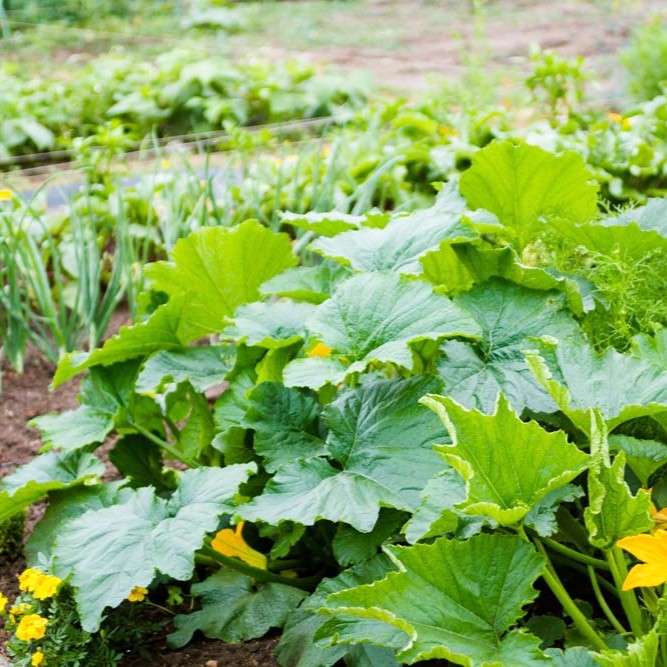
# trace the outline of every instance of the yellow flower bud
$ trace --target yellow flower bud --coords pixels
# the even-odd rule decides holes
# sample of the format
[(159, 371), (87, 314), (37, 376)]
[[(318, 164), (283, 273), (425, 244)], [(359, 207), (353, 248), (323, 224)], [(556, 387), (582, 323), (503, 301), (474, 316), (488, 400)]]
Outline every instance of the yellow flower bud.
[(32, 655), (31, 662), (32, 667), (42, 667), (45, 663), (45, 657), (43, 652), (38, 650)]

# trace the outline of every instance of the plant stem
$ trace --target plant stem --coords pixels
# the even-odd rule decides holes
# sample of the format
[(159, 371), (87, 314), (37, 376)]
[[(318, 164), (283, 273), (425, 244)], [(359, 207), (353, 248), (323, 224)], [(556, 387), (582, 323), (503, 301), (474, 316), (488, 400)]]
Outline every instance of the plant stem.
[(151, 606), (168, 614), (174, 617), (175, 613), (175, 612), (163, 606), (149, 600), (146, 600), (146, 603)]
[(608, 563), (601, 559), (598, 559), (570, 548), (550, 538), (543, 538), (542, 541), (547, 547), (563, 555), (585, 564), (585, 565), (608, 571), (610, 570)]
[(624, 581), (627, 575), (627, 569), (625, 558), (620, 550), (616, 546), (606, 550), (606, 555), (617, 589), (619, 590), (621, 603), (629, 622), (633, 633), (638, 637), (642, 636), (644, 632), (642, 617), (640, 608), (635, 594), (633, 590), (627, 591), (622, 590)]
[(157, 445), (174, 459), (179, 461), (192, 468), (196, 468), (200, 465), (195, 461), (186, 457), (181, 454), (166, 441), (139, 425), (131, 421), (131, 426), (139, 433)]
[(539, 539), (536, 539), (534, 543), (537, 548), (542, 554), (546, 560), (546, 564), (543, 574), (543, 578), (555, 596), (561, 604), (564, 610), (570, 617), (579, 631), (591, 642), (596, 649), (605, 651), (608, 647), (592, 626), (573, 600), (563, 585), (553, 567), (545, 548)]
[(279, 583), (291, 586), (303, 590), (310, 591), (314, 588), (313, 584), (317, 582), (313, 578), (303, 579), (285, 577), (271, 572), (253, 567), (236, 558), (225, 556), (219, 553), (206, 544), (201, 551), (204, 556), (213, 560), (217, 563), (224, 565), (241, 573), (256, 579), (257, 581)]
[(608, 605), (604, 597), (600, 587), (595, 569), (589, 565), (587, 569), (593, 590), (598, 604), (610, 623), (619, 634), (624, 635), (628, 633), (627, 631), (618, 620)]

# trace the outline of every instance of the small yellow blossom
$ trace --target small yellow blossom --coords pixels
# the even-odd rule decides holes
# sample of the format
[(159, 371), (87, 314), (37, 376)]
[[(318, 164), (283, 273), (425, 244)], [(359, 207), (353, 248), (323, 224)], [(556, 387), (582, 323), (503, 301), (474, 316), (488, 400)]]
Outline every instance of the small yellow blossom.
[(631, 127), (631, 123), (629, 119), (625, 117), (620, 114), (614, 112), (610, 112), (606, 115), (610, 121), (619, 125), (620, 125), (623, 130), (629, 130)]
[(5, 188), (4, 189), (0, 189), (0, 202), (4, 202), (13, 200), (14, 195), (12, 191), (12, 190)]
[(161, 168), (166, 170), (170, 168), (171, 166), (171, 161), (168, 159), (162, 159), (161, 162)]
[(27, 603), (20, 603), (20, 604), (12, 606), (9, 611), (12, 621), (16, 622), (16, 617), (26, 614), (32, 610), (32, 606)]
[(31, 667), (42, 667), (45, 663), (45, 657), (43, 651), (37, 651), (32, 655), (31, 662)]
[(34, 597), (40, 600), (46, 600), (55, 596), (62, 581), (57, 577), (52, 575), (44, 574), (35, 584), (33, 591)]
[(28, 568), (19, 575), (19, 589), (23, 592), (33, 592), (38, 583), (44, 575), (43, 572), (35, 568)]
[(148, 589), (144, 587), (140, 586), (135, 586), (130, 593), (127, 598), (127, 600), (133, 603), (141, 602), (145, 599), (148, 594)]
[(332, 349), (324, 343), (318, 342), (310, 351), (308, 354), (309, 357), (331, 357)]
[(265, 555), (249, 546), (243, 538), (242, 533), (244, 522), (241, 522), (237, 525), (235, 530), (228, 528), (219, 531), (211, 543), (213, 549), (224, 556), (235, 557), (258, 569), (267, 569), (268, 563)]
[(4, 615), (5, 611), (6, 611), (9, 600), (8, 599), (4, 594), (0, 593), (0, 615)]
[(654, 587), (667, 582), (667, 530), (658, 530), (651, 534), (643, 534), (624, 538), (618, 541), (617, 545), (630, 553), (638, 559), (643, 562), (631, 568), (623, 584), (623, 590), (627, 591), (637, 587)]
[(47, 619), (37, 614), (30, 614), (22, 617), (16, 631), (16, 637), (22, 641), (40, 640), (44, 637), (48, 623)]

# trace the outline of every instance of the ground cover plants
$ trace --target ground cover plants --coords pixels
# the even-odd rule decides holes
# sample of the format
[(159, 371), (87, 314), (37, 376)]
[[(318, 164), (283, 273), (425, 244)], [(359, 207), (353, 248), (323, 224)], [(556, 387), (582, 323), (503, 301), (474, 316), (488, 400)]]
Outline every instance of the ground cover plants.
[(169, 49), (151, 61), (128, 54), (111, 54), (90, 60), (82, 66), (65, 68), (59, 76), (29, 77), (21, 66), (8, 64), (0, 70), (0, 82), (3, 92), (0, 108), (0, 157), (10, 165), (13, 156), (71, 148), (74, 139), (98, 134), (99, 126), (111, 123), (120, 128), (127, 147), (136, 145), (153, 132), (159, 136), (182, 135), (223, 129), (227, 125), (249, 125), (329, 115), (346, 108), (355, 108), (365, 100), (367, 90), (362, 80), (318, 71), (314, 67), (299, 63), (269, 64), (260, 62), (237, 64), (225, 58), (196, 49)]
[[(19, 664), (63, 664), (50, 648), (63, 626), (52, 614), (77, 612), (65, 626), (87, 646), (86, 636), (108, 631), (116, 610), (150, 603), (175, 612), (168, 641), (177, 648), (199, 634), (236, 643), (282, 629), (275, 657), (284, 666), (412, 664), (437, 657), (460, 665), (659, 665), (666, 664), (662, 508), (667, 505), (661, 468), (667, 461), (667, 385), (664, 318), (664, 199), (618, 214), (600, 214), (598, 182), (581, 157), (571, 152), (555, 154), (517, 140), (495, 140), (476, 152), (464, 174), (441, 185), (433, 205), (407, 213), (285, 213), (275, 230), (254, 220), (199, 229), (175, 242), (166, 259), (147, 265), (136, 321), (94, 349), (62, 355), (52, 381), (56, 386), (84, 374), (78, 409), (34, 419), (44, 444), (43, 454), (0, 481), (0, 520), (19, 515), (32, 503), (48, 498), (49, 506), (25, 548), (29, 567), (12, 620), (15, 636), (8, 648)], [(598, 268), (604, 256), (650, 272), (655, 305), (620, 329), (616, 288)], [(114, 481), (104, 481), (98, 447), (110, 441)]]

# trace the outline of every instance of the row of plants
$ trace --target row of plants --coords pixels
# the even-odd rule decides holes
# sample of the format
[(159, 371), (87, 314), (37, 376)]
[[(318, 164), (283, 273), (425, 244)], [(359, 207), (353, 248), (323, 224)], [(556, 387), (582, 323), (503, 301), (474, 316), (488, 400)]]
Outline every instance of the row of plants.
[[(252, 217), (274, 230), (289, 229), (280, 214), (331, 211), (359, 215), (372, 211), (404, 212), (431, 205), (437, 192), (432, 183), (449, 180), (465, 173), (476, 153), (494, 139), (521, 139), (550, 150), (572, 149), (584, 157), (601, 190), (599, 205), (603, 212), (634, 205), (665, 192), (665, 147), (667, 143), (667, 98), (660, 96), (623, 114), (587, 110), (576, 89), (582, 75), (582, 63), (562, 60), (550, 54), (536, 54), (534, 70), (527, 81), (537, 109), (530, 122), (518, 123), (518, 112), (496, 106), (461, 110), (451, 95), (440, 92), (412, 105), (401, 101), (371, 104), (315, 139), (296, 136), (292, 143), (283, 144), (275, 133), (232, 130), (223, 147), (232, 151), (225, 160), (191, 162), (180, 155), (162, 154), (142, 176), (115, 168), (115, 162), (130, 145), (124, 124), (111, 122), (98, 126), (93, 136), (73, 141), (73, 154), (85, 180), (82, 186), (64, 198), (65, 206), (49, 211), (47, 197), (58, 189), (50, 185), (26, 198), (8, 190), (0, 191), (0, 299), (3, 307), (0, 328), (4, 357), (20, 370), (30, 342), (54, 364), (62, 353), (101, 342), (114, 313), (122, 304), (134, 315), (143, 282), (143, 264), (164, 257), (181, 237), (208, 225), (229, 227)], [(637, 264), (615, 256), (611, 249), (595, 261), (587, 254), (569, 255), (563, 268), (580, 273), (608, 292), (615, 315), (613, 332), (603, 323), (597, 336), (623, 349), (647, 319), (664, 317), (662, 301), (653, 299), (655, 280), (663, 268), (655, 257), (640, 271)]]
[(75, 140), (108, 132), (109, 123), (118, 128), (116, 141), (125, 149), (138, 145), (147, 135), (170, 136), (221, 130), (228, 125), (252, 125), (336, 114), (359, 107), (366, 100), (367, 84), (359, 78), (318, 71), (315, 67), (294, 62), (283, 64), (252, 62), (237, 64), (224, 57), (184, 48), (171, 50), (148, 62), (132, 55), (112, 54), (94, 59), (77, 68), (66, 67), (60, 76), (34, 77), (20, 64), (7, 64), (0, 71), (0, 83), (3, 93), (0, 103), (0, 157), (10, 164), (13, 156), (52, 151), (59, 148), (70, 149)]
[[(200, 229), (174, 243), (167, 259), (146, 265), (136, 321), (96, 348), (62, 355), (55, 372), (54, 387), (84, 373), (78, 409), (33, 420), (43, 439), (43, 453), (0, 481), (0, 521), (46, 499), (49, 507), (25, 546), (29, 566), (10, 626), (15, 636), (7, 646), (17, 665), (64, 665), (54, 636), (76, 636), (101, 665), (115, 664), (112, 655), (95, 655), (115, 631), (118, 611), (163, 608), (171, 646), (184, 646), (197, 634), (236, 643), (282, 629), (275, 657), (283, 667), (398, 665), (439, 658), (461, 665), (667, 665), (667, 629), (661, 588), (667, 577), (663, 507), (667, 506), (667, 338), (665, 334), (666, 199), (656, 199), (620, 214), (600, 214), (599, 183), (580, 156), (571, 152), (555, 154), (521, 141), (496, 140), (475, 152), (465, 173), (441, 185), (433, 206), (410, 213), (285, 213), (278, 232), (255, 220)], [(111, 442), (111, 477), (96, 452), (103, 442)], [(624, 267), (615, 281), (603, 267), (613, 261)], [(630, 299), (626, 286), (637, 281), (643, 285)]]

